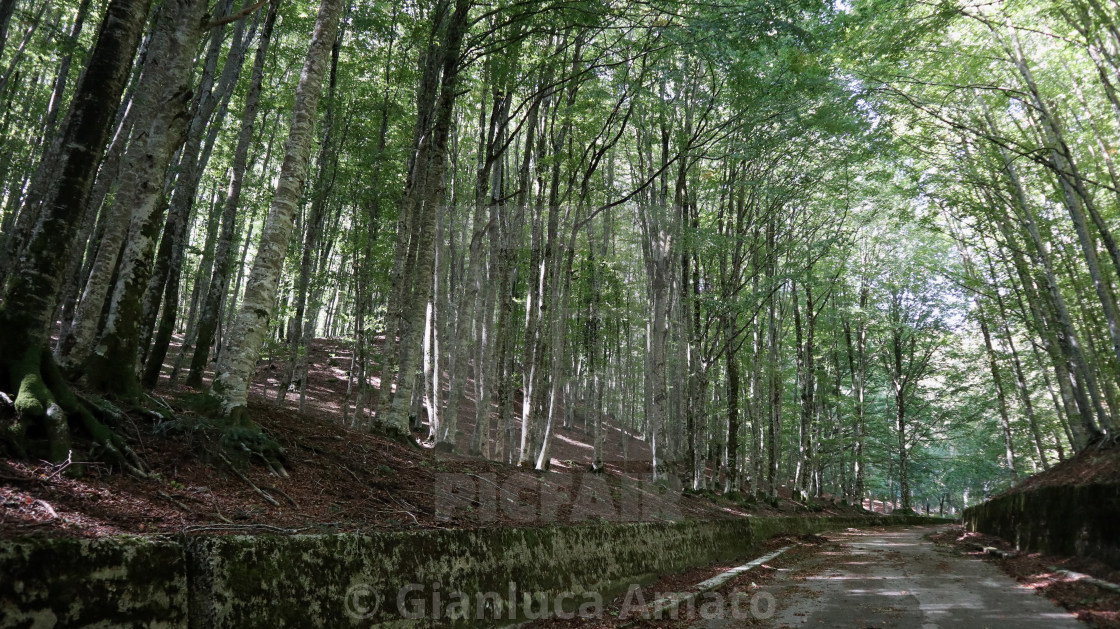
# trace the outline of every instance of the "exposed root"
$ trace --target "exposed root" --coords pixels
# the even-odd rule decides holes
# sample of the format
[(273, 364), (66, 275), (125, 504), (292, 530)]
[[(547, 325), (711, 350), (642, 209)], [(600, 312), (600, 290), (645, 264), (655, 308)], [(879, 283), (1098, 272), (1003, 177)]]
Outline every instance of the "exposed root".
[[(83, 402), (67, 384), (49, 351), (34, 347), (26, 349), (22, 357), (7, 364), (9, 380), (18, 394), (12, 404), (16, 418), (6, 426), (5, 440), (14, 445), (17, 451), (26, 457), (30, 444), (28, 433), (38, 424), (46, 438), (46, 458), (54, 463), (70, 460), (72, 451), (71, 435), (73, 429), (79, 428), (94, 441), (94, 453), (101, 459), (140, 477), (148, 477), (147, 466), (122, 437), (100, 420), (95, 412), (114, 421), (119, 413), (115, 409), (97, 404)], [(80, 474), (82, 466), (75, 464), (69, 468)]]

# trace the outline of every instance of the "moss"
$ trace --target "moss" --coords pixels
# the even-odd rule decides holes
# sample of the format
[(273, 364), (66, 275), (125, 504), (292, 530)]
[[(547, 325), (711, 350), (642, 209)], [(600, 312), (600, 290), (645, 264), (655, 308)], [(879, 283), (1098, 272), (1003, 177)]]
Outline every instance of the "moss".
[(0, 599), (14, 603), (13, 615), (7, 617), (18, 627), (21, 619), (33, 627), (35, 619), (53, 619), (58, 626), (186, 626), (187, 586), (183, 549), (178, 544), (133, 538), (90, 540), (40, 538), (29, 540), (8, 540), (0, 545), (0, 571), (6, 575), (0, 582)]
[(37, 418), (44, 416), (47, 404), (54, 400), (40, 373), (40, 362), (41, 350), (37, 348), (28, 348), (21, 359), (15, 361), (10, 369), (13, 387), (18, 392), (14, 404), (17, 414)]

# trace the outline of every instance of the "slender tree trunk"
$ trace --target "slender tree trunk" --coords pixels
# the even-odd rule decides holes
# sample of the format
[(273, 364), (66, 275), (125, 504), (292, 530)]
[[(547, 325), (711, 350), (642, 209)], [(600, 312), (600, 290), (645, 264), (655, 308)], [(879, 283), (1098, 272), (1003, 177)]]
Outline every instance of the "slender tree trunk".
[[(150, 352), (166, 356), (170, 335), (178, 309), (165, 307), (159, 325), (165, 332), (158, 337), (154, 347), (149, 347), (162, 296), (177, 296), (187, 237), (187, 227), (203, 173), (208, 163), (218, 136), (228, 112), (228, 105), (241, 73), (245, 55), (255, 35), (259, 16), (246, 34), (245, 19), (239, 20), (235, 29), (225, 66), (214, 87), (213, 70), (200, 83), (186, 142), (181, 153), (179, 171), (171, 198), (167, 222), (145, 297), (141, 330), (142, 357), (146, 359)], [(224, 39), (214, 32), (211, 42), (218, 42), (217, 49), (221, 50)]]
[[(434, 272), (434, 239), (435, 215), (444, 199), (448, 144), (461, 66), (459, 56), (466, 28), (471, 0), (455, 0), (453, 12), (448, 20), (444, 44), (440, 57), (442, 72), (431, 132), (421, 144), (417, 158), (418, 171), (414, 183), (417, 190), (406, 192), (406, 198), (411, 200), (417, 213), (415, 246), (409, 245), (415, 256), (408, 279), (411, 284), (403, 292), (401, 301), (399, 374), (398, 385), (387, 413), (379, 419), (386, 428), (401, 435), (407, 435), (413, 391), (421, 365), (423, 324), (428, 292)], [(383, 375), (382, 387), (389, 386)]]
[(265, 223), (239, 315), (228, 337), (226, 349), (221, 356), (210, 392), (220, 404), (222, 414), (240, 425), (245, 419), (249, 382), (272, 317), (281, 272), (293, 225), (293, 217), (304, 187), (316, 113), (321, 93), (322, 81), (336, 35), (342, 7), (342, 0), (321, 0), (313, 34), (297, 89), (284, 159), (270, 211)]
[(997, 357), (991, 339), (990, 328), (982, 308), (977, 304), (979, 321), (986, 352), (988, 356), (989, 369), (996, 393), (997, 405), (1000, 416), (1000, 423), (1004, 437), (1005, 453), (1005, 461), (1013, 481), (1018, 480), (1010, 421), (1004, 389), (1002, 374), (999, 368)]
[(310, 350), (310, 338), (305, 340), (304, 331), (308, 297), (316, 264), (315, 255), (319, 249), (325, 225), (328, 196), (333, 186), (334, 172), (337, 161), (330, 156), (337, 150), (334, 139), (336, 133), (334, 122), (335, 115), (338, 59), (345, 29), (341, 29), (332, 46), (326, 107), (322, 128), (322, 140), (317, 161), (318, 169), (309, 213), (304, 227), (302, 255), (295, 288), (294, 316), (289, 337), (288, 365), (278, 387), (278, 400), (283, 401), (294, 378), (298, 375), (302, 386), (306, 381), (306, 368), (307, 354)]
[(249, 86), (241, 119), (241, 126), (231, 168), (231, 176), (221, 220), (221, 229), (216, 249), (214, 270), (199, 320), (194, 349), (186, 384), (194, 388), (200, 388), (220, 315), (221, 304), (228, 288), (230, 271), (233, 261), (236, 214), (241, 201), (241, 194), (259, 106), (265, 64), (279, 7), (279, 0), (270, 0), (267, 12), (255, 55)]

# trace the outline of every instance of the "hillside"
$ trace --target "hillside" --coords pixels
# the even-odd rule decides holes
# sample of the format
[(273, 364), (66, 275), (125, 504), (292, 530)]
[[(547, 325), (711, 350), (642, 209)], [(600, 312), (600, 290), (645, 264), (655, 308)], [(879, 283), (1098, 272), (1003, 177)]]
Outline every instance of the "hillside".
[[(89, 463), (84, 477), (70, 478), (64, 465), (0, 460), (0, 535), (60, 535), (93, 537), (119, 534), (340, 532), (373, 529), (473, 527), (497, 524), (540, 526), (555, 523), (581, 523), (672, 518), (729, 518), (750, 514), (801, 513), (824, 515), (859, 512), (855, 507), (826, 503), (813, 509), (791, 500), (787, 489), (777, 507), (679, 493), (679, 485), (657, 486), (637, 481), (648, 468), (648, 446), (632, 435), (623, 460), (620, 427), (612, 426), (606, 454), (607, 472), (601, 476), (582, 473), (590, 464), (590, 437), (580, 429), (559, 429), (555, 436), (552, 468), (547, 472), (527, 472), (506, 464), (404, 444), (381, 435), (340, 425), (339, 403), (345, 387), (345, 371), (336, 365), (349, 361), (341, 342), (317, 341), (312, 353), (306, 412), (299, 413), (296, 394), (283, 404), (275, 403), (269, 362), (262, 362), (250, 406), (253, 418), (285, 448), (288, 477), (277, 476), (255, 460), (251, 466), (223, 455), (214, 433), (190, 425), (201, 418), (189, 412), (189, 390), (165, 386), (158, 393), (178, 411), (181, 421), (161, 422), (149, 416), (129, 415), (122, 429), (154, 473), (151, 479), (141, 479)], [(87, 453), (78, 450), (74, 461), (87, 460)]]

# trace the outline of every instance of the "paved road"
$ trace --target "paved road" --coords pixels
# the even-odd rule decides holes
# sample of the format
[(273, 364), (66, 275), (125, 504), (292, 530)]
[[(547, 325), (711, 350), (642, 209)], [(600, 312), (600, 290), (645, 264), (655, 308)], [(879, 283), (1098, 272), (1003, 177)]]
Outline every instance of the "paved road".
[[(777, 600), (777, 613), (761, 626), (778, 627), (832, 628), (969, 629), (1084, 629), (1072, 615), (1005, 575), (996, 567), (981, 560), (965, 556), (922, 539), (934, 527), (910, 527), (825, 534), (833, 543), (821, 545), (813, 556), (780, 572), (776, 580), (764, 588)], [(693, 625), (698, 629), (721, 629), (745, 625), (739, 620), (706, 620)]]

